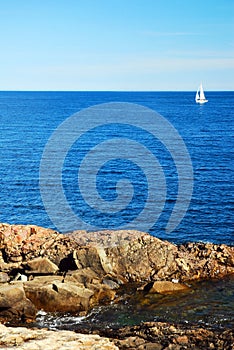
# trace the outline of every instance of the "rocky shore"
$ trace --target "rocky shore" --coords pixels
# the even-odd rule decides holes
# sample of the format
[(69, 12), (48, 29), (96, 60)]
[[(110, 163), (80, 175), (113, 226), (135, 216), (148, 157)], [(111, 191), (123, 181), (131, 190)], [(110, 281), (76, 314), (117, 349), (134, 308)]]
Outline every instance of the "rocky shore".
[(22, 327), (12, 328), (0, 324), (0, 349), (8, 349), (14, 348), (25, 350), (37, 350), (41, 349), (56, 350), (113, 350), (181, 350), (185, 349), (206, 350), (210, 349), (233, 350), (233, 331), (229, 330), (221, 331), (209, 330), (202, 328), (188, 328), (181, 326), (158, 322), (145, 323), (139, 326), (129, 327), (125, 327), (116, 331), (110, 330), (103, 331), (101, 335), (95, 334), (82, 334), (69, 331), (54, 331), (43, 329), (29, 329)]
[[(189, 243), (179, 246), (138, 231), (107, 231), (91, 232), (77, 231), (64, 235), (49, 229), (35, 226), (0, 224), (0, 322), (0, 348), (16, 347), (23, 349), (39, 349), (43, 347), (51, 349), (54, 340), (57, 349), (159, 349), (232, 349), (234, 336), (232, 330), (210, 330), (193, 327), (193, 329), (180, 325), (153, 322), (113, 331), (105, 330), (99, 334), (88, 335), (65, 331), (54, 332), (46, 330), (4, 327), (4, 323), (12, 322), (29, 323), (35, 319), (38, 310), (66, 312), (85, 315), (95, 306), (117, 301), (119, 288), (133, 282), (138, 284), (139, 288), (150, 293), (177, 293), (188, 288), (191, 281), (223, 277), (234, 272), (234, 247), (209, 243)], [(47, 341), (50, 347), (46, 347)]]

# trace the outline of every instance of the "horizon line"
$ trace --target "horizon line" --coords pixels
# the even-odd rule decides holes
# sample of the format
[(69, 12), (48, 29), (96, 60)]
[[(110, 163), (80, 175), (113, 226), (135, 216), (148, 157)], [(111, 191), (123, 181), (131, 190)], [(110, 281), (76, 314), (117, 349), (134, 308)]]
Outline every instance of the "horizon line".
[[(195, 90), (103, 90), (105, 89), (101, 90), (23, 90), (15, 90), (11, 89), (13, 90), (0, 90), (0, 92), (193, 92), (197, 90), (193, 89)], [(204, 91), (209, 92), (234, 92), (234, 90), (211, 90), (207, 90), (207, 89)]]

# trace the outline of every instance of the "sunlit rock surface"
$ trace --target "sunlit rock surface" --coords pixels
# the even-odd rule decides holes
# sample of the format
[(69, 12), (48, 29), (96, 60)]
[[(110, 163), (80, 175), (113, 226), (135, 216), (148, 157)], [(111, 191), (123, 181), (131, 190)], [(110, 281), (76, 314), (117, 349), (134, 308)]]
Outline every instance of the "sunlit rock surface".
[[(31, 225), (16, 225), (0, 224), (0, 267), (1, 271), (0, 290), (14, 283), (21, 283), (22, 299), (27, 303), (32, 303), (36, 309), (43, 309), (47, 311), (79, 312), (84, 315), (95, 305), (108, 303), (114, 299), (119, 286), (132, 282), (151, 286), (151, 292), (161, 293), (166, 292), (173, 292), (186, 287), (189, 281), (210, 278), (220, 278), (228, 274), (234, 273), (234, 247), (209, 243), (189, 243), (178, 246), (166, 241), (161, 240), (148, 234), (137, 231), (102, 231), (94, 232), (76, 231), (66, 235), (47, 229)], [(2, 290), (2, 308), (0, 304), (0, 317), (3, 318), (12, 313), (13, 303), (4, 304), (4, 293)], [(22, 317), (31, 319), (34, 314), (32, 310), (28, 313), (20, 312), (22, 308), (18, 307), (15, 313), (20, 320)]]

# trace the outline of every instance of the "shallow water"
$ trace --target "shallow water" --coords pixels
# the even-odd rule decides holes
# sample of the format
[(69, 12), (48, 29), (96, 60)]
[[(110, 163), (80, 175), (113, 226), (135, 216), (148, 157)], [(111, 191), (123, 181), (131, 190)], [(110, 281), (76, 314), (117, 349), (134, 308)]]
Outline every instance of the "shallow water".
[(88, 316), (82, 317), (75, 315), (39, 312), (35, 326), (40, 327), (47, 327), (50, 329), (88, 330), (102, 329), (107, 328), (118, 328), (127, 325), (139, 325), (141, 322), (154, 321), (194, 324), (207, 327), (230, 328), (234, 328), (234, 274), (221, 280), (204, 281), (197, 283), (193, 283), (189, 291), (175, 293), (170, 295), (150, 294), (136, 290), (133, 286), (127, 293), (120, 292), (120, 302), (94, 308)]

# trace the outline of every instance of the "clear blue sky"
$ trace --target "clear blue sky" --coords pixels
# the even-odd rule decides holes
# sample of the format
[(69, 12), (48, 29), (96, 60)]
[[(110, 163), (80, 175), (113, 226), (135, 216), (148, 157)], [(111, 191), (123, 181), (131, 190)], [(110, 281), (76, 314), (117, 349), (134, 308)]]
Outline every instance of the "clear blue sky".
[(1, 46), (0, 63), (0, 90), (196, 90), (201, 80), (206, 90), (234, 90), (234, 0), (66, 0), (0, 0), (0, 42)]

